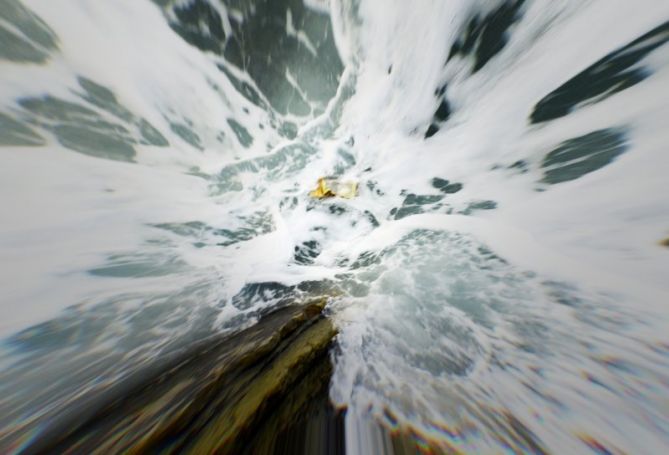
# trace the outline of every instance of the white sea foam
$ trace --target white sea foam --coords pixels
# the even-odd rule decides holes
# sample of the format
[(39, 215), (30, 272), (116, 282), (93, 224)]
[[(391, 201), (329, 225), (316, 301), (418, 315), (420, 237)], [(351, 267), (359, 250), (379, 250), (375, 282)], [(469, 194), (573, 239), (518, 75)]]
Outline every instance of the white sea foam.
[[(54, 30), (59, 48), (44, 65), (0, 61), (0, 109), (22, 119), (18, 99), (47, 95), (82, 104), (80, 76), (110, 89), (124, 107), (163, 133), (170, 147), (135, 143), (135, 163), (112, 161), (72, 151), (38, 122), (30, 123), (48, 143), (41, 147), (3, 147), (0, 174), (0, 288), (0, 336), (6, 337), (50, 319), (65, 327), (114, 313), (85, 352), (116, 359), (116, 339), (129, 340), (124, 367), (98, 376), (117, 378), (176, 344), (250, 324), (261, 309), (278, 304), (274, 289), (314, 282), (342, 291), (329, 308), (340, 329), (331, 396), (348, 408), (348, 429), (370, 414), (383, 421), (386, 410), (432, 437), (470, 451), (498, 451), (505, 428), (499, 419), (506, 411), (522, 422), (547, 449), (567, 453), (585, 452), (584, 437), (629, 453), (658, 453), (667, 443), (667, 317), (669, 252), (658, 243), (669, 236), (668, 129), (669, 46), (662, 46), (640, 61), (650, 74), (634, 86), (547, 123), (532, 126), (528, 118), (538, 101), (582, 70), (669, 19), (669, 3), (657, 0), (528, 1), (509, 33), (509, 43), (474, 74), (471, 58), (454, 57), (445, 65), (451, 47), (475, 11), (482, 17), (505, 2), (339, 0), (306, 2), (313, 11), (331, 13), (334, 40), (345, 66), (337, 93), (321, 115), (281, 114), (250, 101), (216, 65), (255, 91), (265, 107), (271, 103), (247, 71), (210, 52), (191, 46), (170, 28), (161, 9), (149, 0), (23, 2)], [(607, 128), (624, 131), (626, 151), (604, 167), (573, 180), (550, 185), (544, 181), (543, 159), (565, 141)], [(320, 176), (331, 175), (360, 182), (359, 196), (353, 200), (313, 201), (307, 195)], [(423, 138), (439, 102), (434, 92), (444, 84), (452, 113), (432, 138)], [(287, 9), (285, 31), (312, 55), (322, 48)], [(396, 215), (409, 195), (445, 196), (401, 219)], [(227, 37), (245, 16), (213, 2)], [(135, 339), (135, 318), (145, 322), (151, 308), (163, 315), (150, 323), (151, 337)], [(293, 70), (280, 73), (302, 98), (310, 96)], [(463, 185), (461, 190), (443, 194), (430, 183), (436, 177)], [(363, 429), (349, 432), (350, 452), (365, 451)], [(296, 122), (297, 137), (288, 141), (271, 123)], [(254, 139), (247, 148), (241, 145), (230, 118), (237, 120)], [(114, 114), (89, 104), (104, 121), (116, 121)], [(199, 137), (195, 143), (173, 126), (176, 122)], [(9, 347), (1, 359), (7, 365), (17, 360)], [(59, 350), (44, 372), (63, 360)], [(257, 283), (272, 284), (254, 294), (249, 290)], [(69, 400), (67, 391), (52, 400)]]

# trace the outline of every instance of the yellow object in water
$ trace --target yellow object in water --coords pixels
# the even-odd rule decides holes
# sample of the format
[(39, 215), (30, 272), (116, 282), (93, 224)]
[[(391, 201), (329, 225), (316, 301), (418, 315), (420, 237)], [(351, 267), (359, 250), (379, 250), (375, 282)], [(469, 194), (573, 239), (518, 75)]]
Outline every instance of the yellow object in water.
[(309, 194), (312, 198), (322, 199), (336, 196), (348, 199), (355, 197), (357, 193), (358, 184), (355, 182), (339, 182), (333, 179), (319, 178), (317, 188), (311, 191)]
[(334, 192), (329, 188), (325, 179), (320, 177), (318, 180), (318, 185), (316, 189), (311, 191), (309, 195), (314, 198), (321, 199), (335, 196)]

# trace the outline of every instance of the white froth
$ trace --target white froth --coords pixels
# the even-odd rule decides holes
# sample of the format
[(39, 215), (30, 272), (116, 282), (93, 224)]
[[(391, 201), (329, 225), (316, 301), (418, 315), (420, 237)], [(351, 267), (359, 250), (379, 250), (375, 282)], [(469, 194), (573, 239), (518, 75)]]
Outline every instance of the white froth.
[[(137, 145), (136, 163), (117, 162), (74, 153), (45, 132), (46, 147), (3, 147), (0, 171), (0, 310), (0, 338), (58, 316), (71, 306), (88, 308), (111, 300), (132, 309), (183, 296), (180, 309), (190, 324), (197, 309), (214, 309), (210, 330), (249, 323), (259, 310), (277, 303), (271, 299), (253, 301), (249, 308), (236, 308), (231, 300), (249, 285), (270, 282), (292, 287), (308, 281), (326, 281), (342, 291), (329, 308), (341, 331), (331, 396), (350, 410), (346, 420), (350, 453), (364, 452), (373, 431), (357, 420), (369, 412), (382, 419), (386, 408), (436, 439), (447, 438), (436, 425), (465, 425), (479, 403), (511, 411), (551, 449), (571, 454), (585, 450), (576, 435), (581, 431), (630, 453), (658, 453), (667, 442), (667, 414), (660, 399), (667, 386), (666, 337), (669, 251), (658, 243), (669, 236), (668, 129), (669, 50), (664, 45), (641, 62), (653, 71), (646, 81), (546, 124), (530, 125), (528, 117), (541, 98), (607, 54), (637, 38), (669, 18), (669, 2), (656, 0), (528, 1), (503, 50), (473, 75), (471, 59), (457, 57), (444, 66), (450, 47), (473, 11), (486, 14), (503, 1), (308, 0), (307, 7), (331, 14), (335, 42), (345, 66), (337, 93), (319, 118), (272, 115), (242, 96), (216, 64), (257, 90), (249, 74), (221, 58), (195, 49), (173, 32), (153, 1), (25, 0), (59, 37), (59, 49), (44, 66), (0, 62), (0, 108), (15, 114), (18, 98), (48, 95), (79, 103), (77, 77), (84, 76), (112, 90), (121, 104), (156, 127), (168, 139), (170, 147)], [(578, 179), (549, 186), (542, 182), (541, 161), (561, 142), (605, 128), (624, 128), (628, 149), (612, 163)], [(393, 219), (408, 194), (441, 196), (431, 183), (434, 176), (463, 184), (462, 191), (446, 195), (439, 210)], [(361, 184), (357, 199), (314, 201), (307, 196), (319, 177), (335, 175)], [(137, 257), (159, 269), (143, 276), (98, 276), (92, 271)], [(434, 91), (444, 84), (453, 115), (431, 139), (423, 138), (438, 104)], [(286, 10), (286, 33), (315, 55), (318, 49)], [(462, 443), (464, 451), (498, 451), (499, 443), (485, 433)], [(299, 137), (289, 142), (267, 126), (272, 120), (296, 122)], [(240, 118), (254, 139), (250, 148), (241, 147), (228, 120)], [(202, 141), (198, 149), (178, 135), (170, 122), (188, 124)], [(224, 19), (222, 28), (230, 36), (232, 20), (242, 22), (243, 14), (212, 2)], [(295, 255), (306, 242), (318, 243), (317, 256), (300, 264)], [(168, 324), (157, 324), (153, 350), (174, 337)], [(496, 209), (464, 214), (472, 202), (495, 201)], [(513, 173), (508, 166), (521, 159), (528, 163), (527, 173)], [(285, 78), (306, 98), (296, 76), (286, 69)], [(232, 230), (243, 239), (225, 243)], [(270, 220), (259, 228), (253, 217)], [(194, 287), (194, 297), (180, 294)], [(588, 373), (609, 387), (598, 386)], [(176, 331), (189, 333), (188, 323)]]

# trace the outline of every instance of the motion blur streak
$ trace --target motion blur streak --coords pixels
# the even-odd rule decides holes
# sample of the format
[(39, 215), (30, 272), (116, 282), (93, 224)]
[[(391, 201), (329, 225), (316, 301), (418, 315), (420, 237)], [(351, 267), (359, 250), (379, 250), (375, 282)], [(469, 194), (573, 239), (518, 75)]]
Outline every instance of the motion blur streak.
[[(669, 152), (669, 1), (653, 0), (0, 0), (0, 453), (136, 451), (250, 453), (482, 453), (657, 454), (669, 451)], [(308, 196), (322, 176), (358, 184), (357, 197), (314, 199)]]

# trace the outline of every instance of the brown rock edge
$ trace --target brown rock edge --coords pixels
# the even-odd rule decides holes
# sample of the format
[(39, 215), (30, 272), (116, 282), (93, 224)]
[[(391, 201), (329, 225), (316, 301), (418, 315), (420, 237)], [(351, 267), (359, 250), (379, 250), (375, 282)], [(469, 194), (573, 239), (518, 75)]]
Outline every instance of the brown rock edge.
[(303, 453), (343, 453), (343, 430), (342, 415), (331, 406), (327, 397), (327, 389), (332, 370), (328, 352), (336, 334), (335, 326), (321, 313), (327, 301), (323, 298), (299, 305), (278, 309), (262, 317), (257, 324), (236, 334), (213, 340), (183, 355), (169, 366), (105, 403), (95, 403), (95, 411), (74, 410), (25, 448), (23, 453), (80, 453), (99, 454), (122, 453), (132, 454), (147, 453)]

